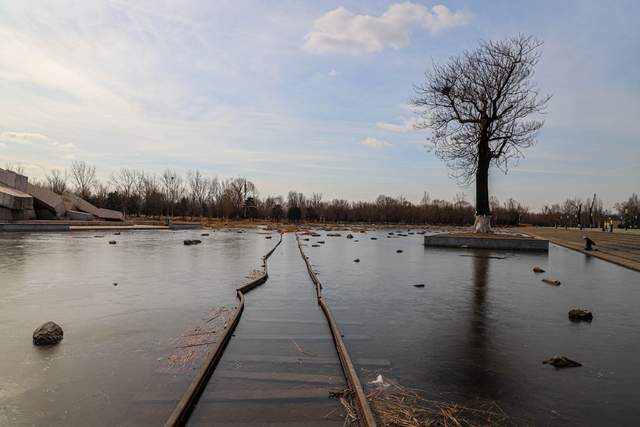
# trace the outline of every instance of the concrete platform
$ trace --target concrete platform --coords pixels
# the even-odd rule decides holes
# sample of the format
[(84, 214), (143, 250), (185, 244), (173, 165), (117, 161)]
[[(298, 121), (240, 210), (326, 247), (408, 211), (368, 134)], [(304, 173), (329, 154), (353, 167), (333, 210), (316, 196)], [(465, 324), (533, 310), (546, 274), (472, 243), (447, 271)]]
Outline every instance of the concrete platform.
[(424, 237), (424, 245), (434, 247), (466, 248), (500, 250), (527, 251), (541, 251), (548, 252), (550, 241), (533, 237), (512, 235), (497, 234), (485, 235), (480, 234), (476, 235), (469, 233), (460, 233), (458, 236), (455, 232), (454, 233), (438, 234)]

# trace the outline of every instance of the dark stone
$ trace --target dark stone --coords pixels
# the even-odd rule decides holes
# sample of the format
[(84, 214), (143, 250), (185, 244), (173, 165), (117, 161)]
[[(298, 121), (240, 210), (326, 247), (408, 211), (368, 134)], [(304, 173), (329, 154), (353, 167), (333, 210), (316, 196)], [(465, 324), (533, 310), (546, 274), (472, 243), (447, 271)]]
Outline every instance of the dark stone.
[(121, 235), (121, 232), (115, 232), (114, 235)]
[(317, 244), (313, 244), (312, 247), (319, 247), (321, 246)]
[(184, 241), (184, 245), (196, 245), (201, 243), (201, 240), (193, 239), (189, 240), (189, 239), (185, 240)]
[(211, 235), (208, 233), (202, 233), (201, 236), (203, 237), (207, 237)]
[(568, 358), (564, 356), (556, 355), (542, 362), (544, 364), (548, 364), (553, 366), (557, 368), (579, 367), (583, 365), (579, 363)]
[(404, 251), (401, 249), (399, 249), (395, 252), (397, 253), (401, 253)]
[(425, 286), (425, 284), (414, 284), (413, 286), (417, 288), (424, 288)]
[(319, 241), (316, 243), (321, 244), (325, 244), (325, 241)]
[(375, 237), (371, 237), (371, 240), (377, 240), (377, 238)]
[(40, 346), (43, 345), (53, 345), (59, 343), (63, 338), (63, 331), (61, 327), (57, 324), (51, 321), (45, 323), (36, 329), (33, 333), (33, 344)]
[(114, 281), (113, 286), (118, 286), (118, 284), (119, 283), (115, 282)]
[[(272, 239), (272, 236), (265, 236), (265, 239)], [(307, 239), (306, 239), (304, 240), (309, 240)]]
[(593, 314), (589, 310), (581, 309), (571, 309), (568, 314), (569, 319), (573, 321), (587, 321), (589, 322), (593, 320)]
[(345, 237), (348, 239), (352, 239), (355, 237), (351, 234), (349, 234)]
[(538, 266), (534, 266), (533, 268), (533, 272), (538, 273), (544, 273), (545, 271), (545, 270)]
[(311, 239), (307, 238), (302, 239), (305, 241), (309, 241)]
[(361, 261), (359, 260), (361, 259), (357, 258), (353, 260), (355, 261), (354, 262), (358, 263)]
[(112, 240), (110, 241), (109, 242), (110, 245), (115, 245), (117, 242), (113, 240)]

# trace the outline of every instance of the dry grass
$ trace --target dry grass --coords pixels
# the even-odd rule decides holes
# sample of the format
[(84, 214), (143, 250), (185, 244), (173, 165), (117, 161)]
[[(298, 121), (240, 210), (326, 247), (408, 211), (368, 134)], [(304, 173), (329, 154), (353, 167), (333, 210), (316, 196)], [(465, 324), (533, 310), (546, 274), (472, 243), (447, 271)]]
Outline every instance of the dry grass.
[(215, 344), (225, 329), (228, 321), (234, 311), (224, 306), (210, 311), (205, 319), (197, 326), (174, 339), (174, 351), (168, 356), (166, 360), (158, 370), (165, 372), (178, 373), (189, 372), (205, 356), (211, 345)]
[(431, 426), (511, 426), (529, 424), (521, 419), (516, 420), (508, 416), (495, 401), (478, 401), (469, 406), (437, 400), (428, 399), (424, 394), (419, 391), (402, 386), (396, 382), (384, 379), (389, 384), (385, 387), (377, 387), (366, 395), (379, 424), (386, 426), (412, 427)]

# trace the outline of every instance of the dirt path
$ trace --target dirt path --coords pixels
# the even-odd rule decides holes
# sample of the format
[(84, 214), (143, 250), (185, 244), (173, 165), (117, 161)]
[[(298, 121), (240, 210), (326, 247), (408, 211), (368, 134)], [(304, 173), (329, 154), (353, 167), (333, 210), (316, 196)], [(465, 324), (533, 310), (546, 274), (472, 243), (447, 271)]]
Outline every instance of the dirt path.
[[(603, 232), (599, 229), (559, 229), (543, 227), (524, 227), (517, 230), (549, 240), (554, 243), (583, 253), (587, 255), (596, 257), (628, 268), (633, 270), (640, 271), (640, 233), (636, 230), (616, 230), (612, 233), (607, 232)], [(588, 237), (596, 243), (595, 251), (585, 251), (585, 246), (584, 237)]]

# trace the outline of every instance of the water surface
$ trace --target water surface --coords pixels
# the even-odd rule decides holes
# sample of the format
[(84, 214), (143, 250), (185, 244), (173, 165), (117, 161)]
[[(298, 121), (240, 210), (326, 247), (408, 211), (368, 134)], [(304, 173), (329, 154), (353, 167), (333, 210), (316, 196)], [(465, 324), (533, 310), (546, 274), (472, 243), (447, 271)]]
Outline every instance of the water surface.
[[(211, 311), (222, 306), (232, 307), (235, 302), (235, 288), (246, 281), (245, 276), (261, 264), (260, 258), (274, 244), (256, 232), (213, 232), (207, 237), (201, 237), (199, 231), (143, 231), (125, 232), (118, 236), (110, 232), (82, 232), (35, 234), (0, 233), (0, 334), (2, 338), (0, 366), (0, 425), (62, 425), (69, 426), (100, 425), (162, 424), (173, 408), (169, 405), (153, 405), (153, 399), (160, 391), (179, 397), (190, 381), (194, 367), (187, 364), (182, 371), (171, 368), (166, 359), (176, 351), (176, 338), (202, 324)], [(49, 348), (36, 347), (31, 344), (31, 334), (36, 327), (50, 319), (63, 326), (65, 337), (59, 345)], [(182, 240), (200, 238), (204, 243), (196, 246), (184, 246)], [(117, 245), (109, 245), (108, 240), (117, 240)]]
[[(553, 245), (548, 254), (497, 251), (424, 248), (421, 235), (387, 238), (387, 231), (355, 233), (355, 239), (321, 236), (304, 243), (311, 244), (318, 240), (327, 241), (323, 246), (305, 248), (324, 286), (324, 296), (330, 303), (353, 359), (367, 357), (388, 359), (392, 364), (389, 370), (372, 370), (359, 366), (363, 383), (372, 380), (378, 372), (408, 386), (420, 388), (431, 398), (466, 403), (477, 399), (496, 400), (511, 415), (519, 418), (519, 422), (546, 425), (580, 424), (593, 425), (629, 425), (635, 423), (640, 402), (640, 371), (637, 360), (640, 350), (640, 318), (636, 315), (640, 300), (640, 275), (636, 272)], [(581, 368), (558, 370), (541, 362), (555, 354), (561, 354), (583, 363)], [(574, 306), (593, 310), (595, 318), (592, 323), (571, 323), (566, 314)], [(538, 264), (563, 282), (559, 288), (544, 284), (530, 269)], [(349, 340), (350, 335), (370, 335), (372, 340)], [(425, 284), (417, 289), (413, 284)]]

